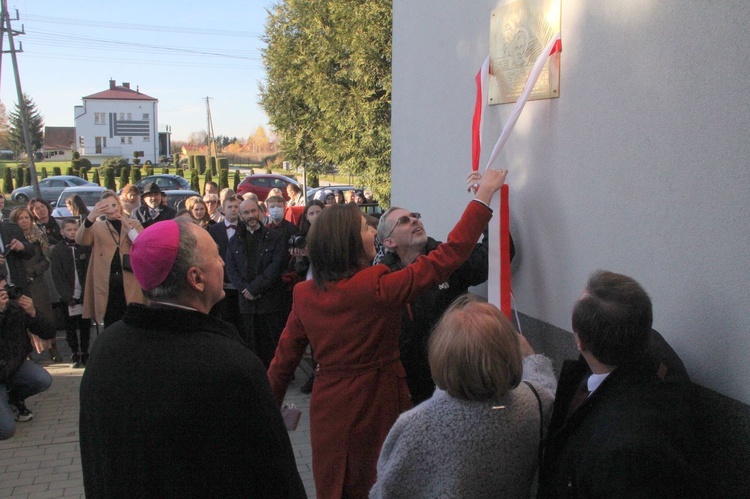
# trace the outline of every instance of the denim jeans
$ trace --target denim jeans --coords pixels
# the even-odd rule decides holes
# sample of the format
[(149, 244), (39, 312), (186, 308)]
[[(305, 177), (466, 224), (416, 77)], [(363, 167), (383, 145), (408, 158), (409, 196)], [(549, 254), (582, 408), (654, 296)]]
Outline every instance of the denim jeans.
[(28, 397), (42, 392), (48, 389), (52, 382), (52, 377), (45, 369), (34, 362), (26, 359), (15, 373), (8, 379), (0, 385), (0, 440), (8, 439), (14, 434), (16, 427), (15, 417), (9, 401), (23, 401)]

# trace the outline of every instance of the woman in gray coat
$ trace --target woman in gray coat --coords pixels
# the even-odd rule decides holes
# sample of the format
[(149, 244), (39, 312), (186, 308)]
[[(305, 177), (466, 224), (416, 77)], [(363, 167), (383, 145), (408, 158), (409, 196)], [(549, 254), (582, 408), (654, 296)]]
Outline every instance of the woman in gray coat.
[(384, 442), (377, 467), (377, 481), (370, 493), (370, 498), (494, 497), (529, 497), (539, 459), (540, 429), (548, 424), (556, 386), (551, 360), (536, 353), (496, 307), (465, 294), (451, 305), (432, 334), (429, 347), (429, 363), (437, 388), (432, 398), (400, 416)]

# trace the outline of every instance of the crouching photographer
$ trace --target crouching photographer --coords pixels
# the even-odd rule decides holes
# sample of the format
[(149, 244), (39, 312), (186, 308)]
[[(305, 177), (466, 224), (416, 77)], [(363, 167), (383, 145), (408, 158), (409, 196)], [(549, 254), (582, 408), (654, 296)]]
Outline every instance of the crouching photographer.
[(33, 418), (33, 414), (25, 407), (25, 399), (48, 389), (52, 382), (52, 378), (46, 370), (27, 358), (32, 348), (27, 330), (45, 339), (53, 338), (55, 334), (54, 325), (37, 314), (32, 299), (22, 293), (19, 287), (9, 286), (4, 278), (0, 278), (0, 440), (8, 439), (15, 433), (16, 421), (26, 422)]

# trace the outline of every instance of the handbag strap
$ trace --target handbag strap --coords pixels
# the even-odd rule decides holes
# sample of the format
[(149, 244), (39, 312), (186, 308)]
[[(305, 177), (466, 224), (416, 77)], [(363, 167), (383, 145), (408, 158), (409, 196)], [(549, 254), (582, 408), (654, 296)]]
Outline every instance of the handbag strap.
[(533, 385), (529, 382), (524, 380), (523, 382), (528, 386), (534, 395), (537, 400), (538, 404), (540, 420), (539, 437), (538, 462), (537, 467), (541, 473), (542, 456), (544, 448), (543, 438), (544, 434), (544, 426), (543, 413), (542, 402), (540, 397), (537, 391)]

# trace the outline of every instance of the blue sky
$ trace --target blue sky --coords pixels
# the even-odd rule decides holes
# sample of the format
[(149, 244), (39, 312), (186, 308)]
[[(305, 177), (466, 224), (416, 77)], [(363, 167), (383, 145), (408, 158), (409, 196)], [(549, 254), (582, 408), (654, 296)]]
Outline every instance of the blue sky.
[[(23, 91), (34, 99), (48, 126), (73, 126), (73, 107), (81, 104), (81, 97), (108, 89), (110, 78), (139, 87), (140, 91), (159, 100), (159, 127), (171, 125), (174, 139), (186, 139), (190, 133), (206, 129), (205, 97), (209, 96), (215, 134), (248, 138), (262, 124), (268, 131), (267, 118), (258, 104), (258, 84), (264, 76), (260, 53), (267, 6), (272, 5), (273, 0), (225, 0), (210, 2), (163, 0), (131, 0), (124, 2), (93, 0), (8, 0), (12, 20), (18, 8), (20, 21), (12, 21), (13, 28), (19, 30), (24, 24), (26, 35), (15, 36), (17, 45), (22, 42), (24, 52), (17, 55)], [(10, 113), (17, 100), (10, 54), (3, 54), (0, 98)], [(6, 36), (3, 45), (5, 51), (9, 46)]]

